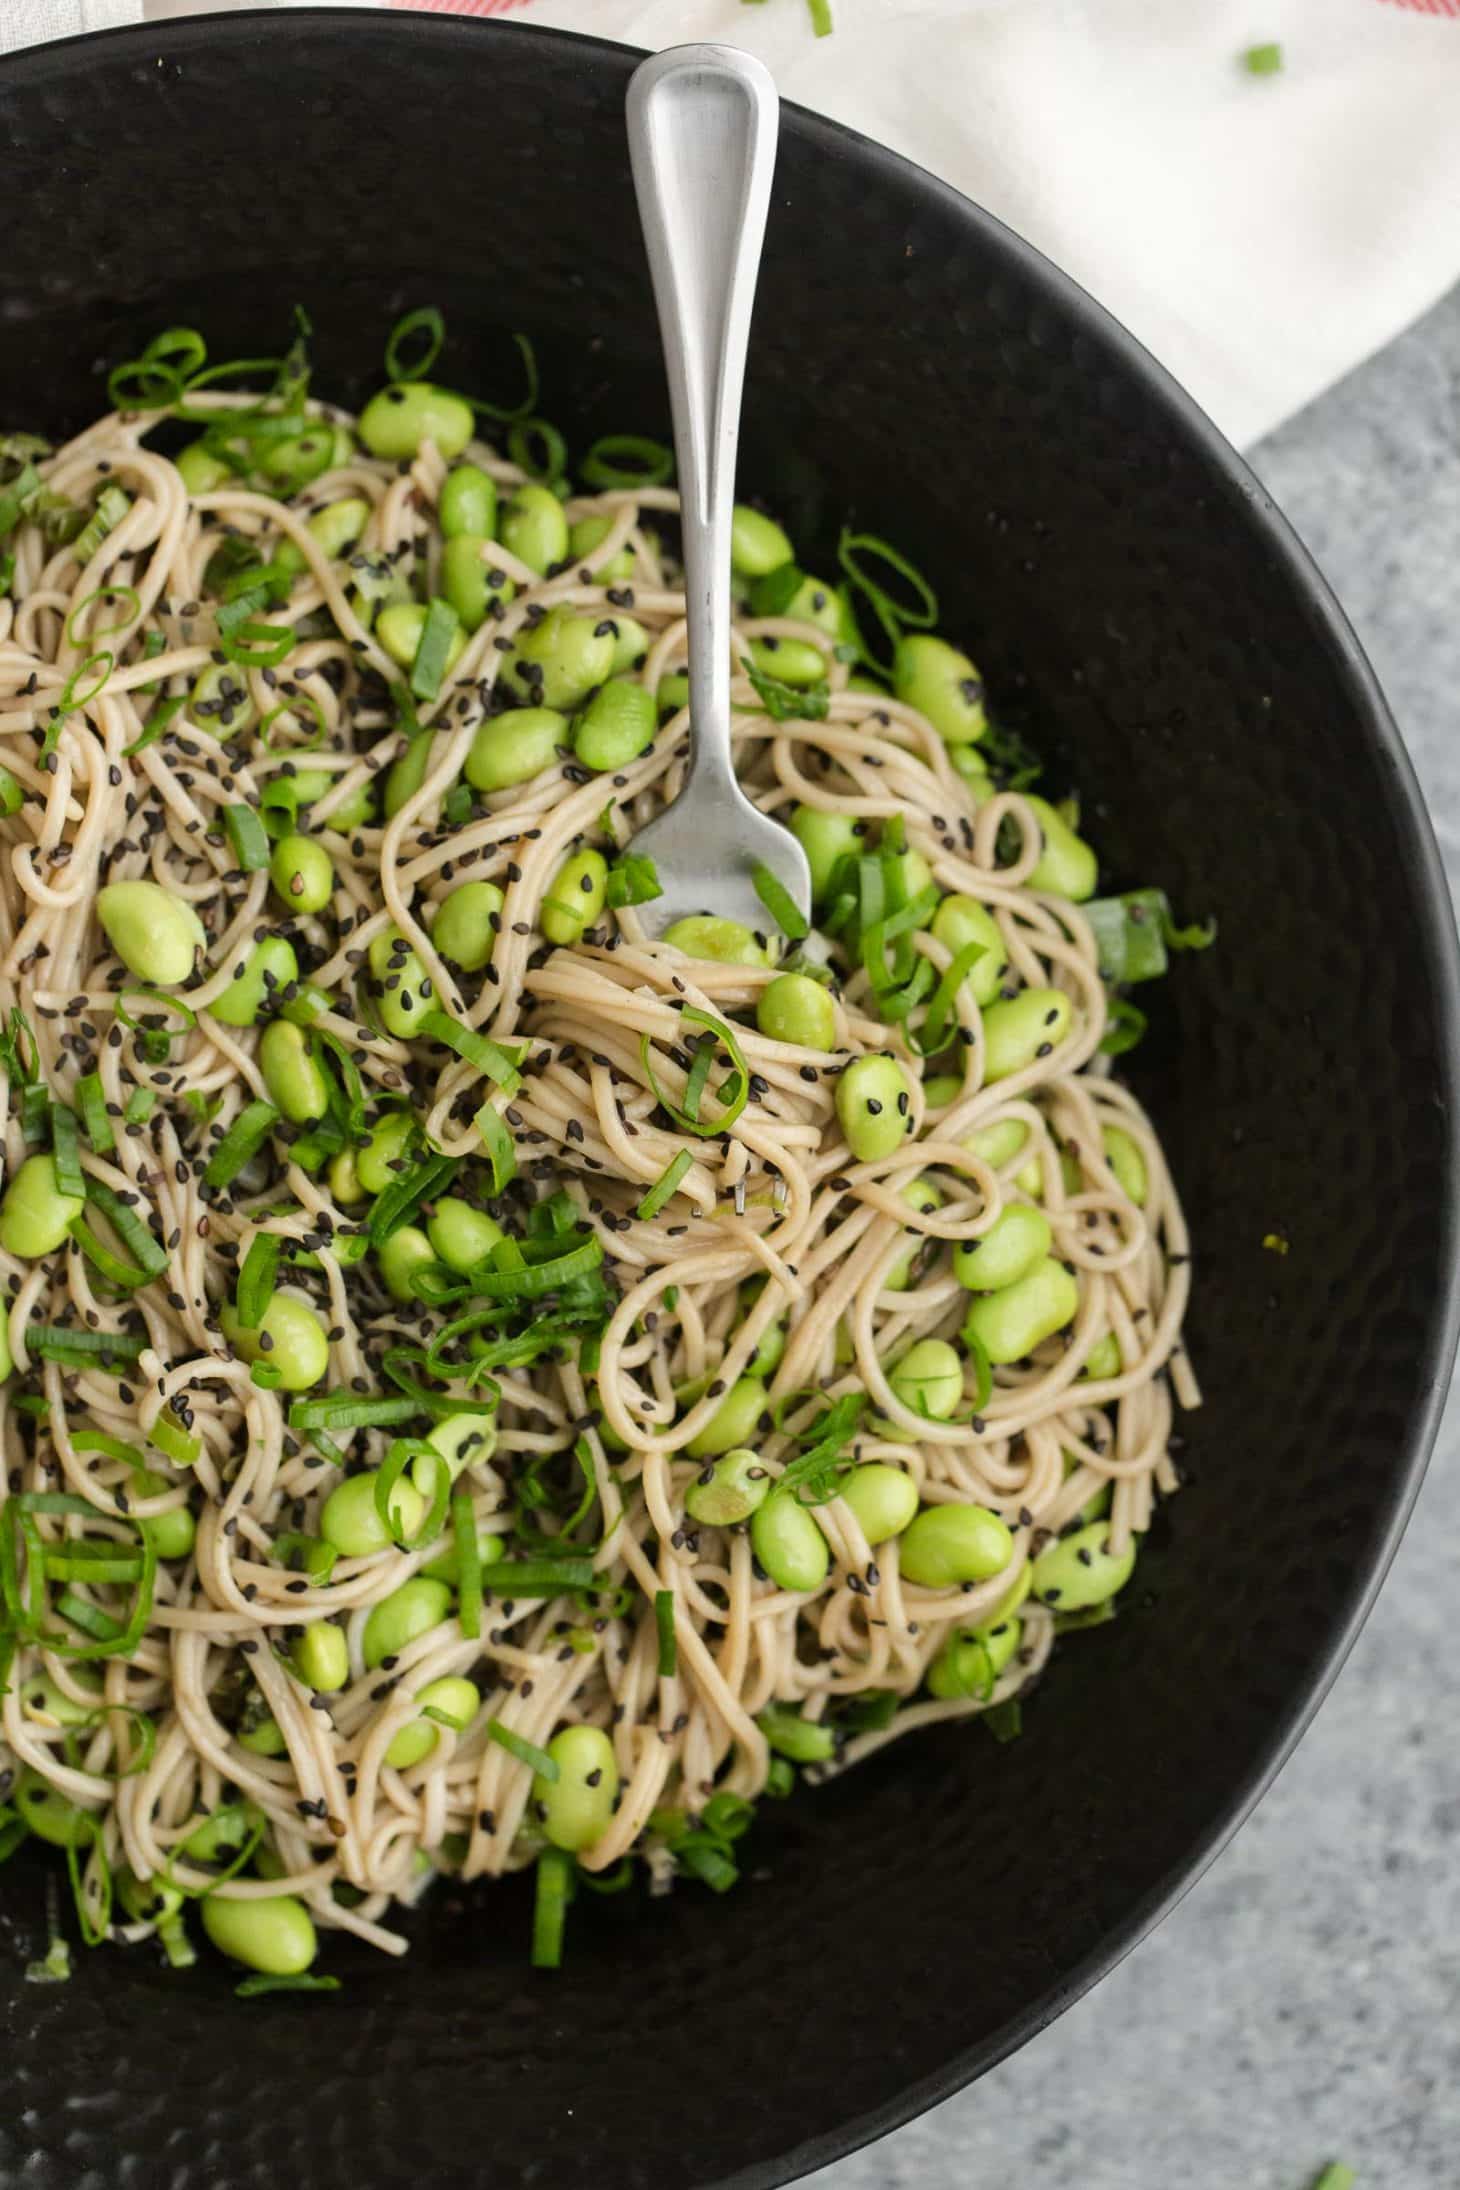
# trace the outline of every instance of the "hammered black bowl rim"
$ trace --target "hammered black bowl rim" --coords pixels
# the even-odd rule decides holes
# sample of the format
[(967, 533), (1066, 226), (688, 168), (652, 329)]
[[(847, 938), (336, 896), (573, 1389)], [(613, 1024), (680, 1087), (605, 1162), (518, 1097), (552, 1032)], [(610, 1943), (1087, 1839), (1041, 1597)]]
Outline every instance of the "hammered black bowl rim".
[[(1448, 1279), (1414, 1378), (1422, 1395), (1407, 1457), (1393, 1482), (1387, 1528), (1352, 1584), (1348, 1609), (1303, 1688), (1271, 1728), (1265, 1751), (1179, 1865), (1157, 1881), (1103, 1943), (1037, 1996), (990, 2041), (970, 2046), (878, 2108), (850, 2116), (837, 2129), (705, 2186), (703, 2190), (771, 2190), (849, 2154), (949, 2098), (1022, 2047), (1109, 1973), (1195, 1885), (1265, 1794), (1317, 1713), (1373, 1606), (1413, 1508), (1438, 1431), (1460, 1334), (1460, 954), (1448, 879), (1412, 762), (1365, 650), (1312, 555), (1249, 466), (1177, 380), (1106, 307), (1007, 224), (916, 163), (845, 124), (783, 99), (782, 123), (811, 144), (856, 160), (873, 186), (890, 179), (976, 231), (992, 256), (1016, 267), (1102, 352), (1111, 370), (1138, 384), (1237, 504), (1252, 535), (1252, 551), (1276, 564), (1331, 657), (1356, 718), (1358, 735), (1388, 767), (1395, 818), (1409, 842), (1418, 931), (1427, 950), (1445, 1082), (1449, 1159), (1435, 1199)], [(368, 28), (372, 38), (435, 45), (466, 60), (484, 54), (484, 40), (524, 52), (572, 47), (587, 66), (625, 78), (644, 48), (540, 25), (362, 8), (300, 7), (282, 20), (273, 9), (251, 9), (85, 33), (0, 56), (0, 82), (85, 81), (86, 64), (132, 48), (177, 53), (324, 33), (346, 45), (354, 32)]]

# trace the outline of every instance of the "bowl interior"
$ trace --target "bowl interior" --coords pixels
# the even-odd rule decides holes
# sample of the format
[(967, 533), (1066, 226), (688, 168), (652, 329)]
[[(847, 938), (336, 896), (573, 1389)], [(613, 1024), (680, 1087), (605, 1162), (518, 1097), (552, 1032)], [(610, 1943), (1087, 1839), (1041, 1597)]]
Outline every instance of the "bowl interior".
[[(1208, 1402), (1187, 1424), (1189, 1487), (1155, 1528), (1128, 1613), (1059, 1658), (1010, 1748), (965, 1728), (913, 1743), (757, 1826), (749, 1878), (726, 1903), (692, 1887), (663, 1902), (581, 1898), (557, 1979), (527, 1969), (528, 1904), (519, 1886), (434, 1902), (404, 1963), (345, 1954), (345, 1990), (310, 2002), (238, 2002), (215, 1966), (178, 1978), (144, 1955), (91, 1955), (69, 1988), (29, 1990), (18, 1974), (42, 1921), (39, 1875), (22, 1861), (8, 1875), (0, 1996), (14, 2098), (0, 2127), (0, 2166), (42, 2190), (143, 2179), (230, 2190), (290, 2172), (321, 2190), (412, 2181), (676, 2186), (780, 2181), (950, 2089), (1030, 2033), (1129, 1942), (1252, 1798), (1338, 1660), (1411, 1496), (1451, 1343), (1454, 980), (1449, 913), (1404, 762), (1350, 640), (1241, 467), (1117, 328), (999, 228), (886, 153), (788, 112), (757, 316), (741, 474), (827, 568), (846, 516), (915, 556), (989, 679), (996, 702), (1079, 794), (1113, 887), (1160, 881), (1184, 918), (1216, 916), (1221, 942), (1148, 995), (1152, 1031), (1130, 1067), (1169, 1144), (1199, 1250), (1190, 1346)], [(64, 429), (104, 406), (104, 371), (167, 322), (198, 324), (220, 356), (279, 346), (296, 301), (314, 316), (319, 390), (352, 399), (377, 378), (382, 337), (404, 309), (439, 303), (451, 327), (443, 378), (512, 388), (511, 328), (535, 335), (546, 411), (578, 446), (605, 429), (663, 432), (664, 398), (620, 119), (630, 55), (546, 33), (327, 13), (283, 19), (225, 17), (17, 56), (0, 69), (10, 222), (0, 292), (0, 425)]]

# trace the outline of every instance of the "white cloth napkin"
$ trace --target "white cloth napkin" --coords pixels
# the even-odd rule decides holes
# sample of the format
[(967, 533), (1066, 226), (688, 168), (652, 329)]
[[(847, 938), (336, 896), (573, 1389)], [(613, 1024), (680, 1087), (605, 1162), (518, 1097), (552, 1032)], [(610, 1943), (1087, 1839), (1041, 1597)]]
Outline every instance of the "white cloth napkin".
[[(1154, 351), (1238, 444), (1255, 439), (1397, 333), (1460, 277), (1460, 0), (832, 0), (835, 34), (816, 39), (802, 0), (375, 0), (459, 15), (504, 15), (655, 47), (696, 38), (728, 39), (756, 50), (772, 67), (784, 94), (852, 125), (930, 168), (1007, 222), (1092, 291)], [(185, 11), (179, 0), (0, 0), (0, 45)], [(1253, 76), (1241, 62), (1252, 44), (1281, 44), (1281, 71)]]

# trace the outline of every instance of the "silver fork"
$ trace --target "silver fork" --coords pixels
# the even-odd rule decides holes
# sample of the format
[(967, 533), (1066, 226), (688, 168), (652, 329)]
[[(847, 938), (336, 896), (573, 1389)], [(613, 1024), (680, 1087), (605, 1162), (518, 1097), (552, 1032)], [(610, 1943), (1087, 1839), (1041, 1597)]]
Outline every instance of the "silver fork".
[(714, 913), (763, 931), (773, 924), (754, 886), (756, 866), (768, 868), (805, 917), (810, 910), (810, 875), (804, 850), (788, 830), (756, 809), (736, 781), (732, 759), (730, 696), (730, 553), (736, 446), (754, 290), (766, 222), (778, 131), (778, 98), (771, 76), (754, 57), (732, 48), (703, 43), (670, 49), (643, 63), (630, 81), (626, 110), (632, 169), (658, 310), (671, 402), (680, 494), (688, 633), (691, 743), (686, 781), (674, 803), (636, 834), (631, 849), (653, 857), (664, 895), (642, 908), (652, 934), (686, 913)]

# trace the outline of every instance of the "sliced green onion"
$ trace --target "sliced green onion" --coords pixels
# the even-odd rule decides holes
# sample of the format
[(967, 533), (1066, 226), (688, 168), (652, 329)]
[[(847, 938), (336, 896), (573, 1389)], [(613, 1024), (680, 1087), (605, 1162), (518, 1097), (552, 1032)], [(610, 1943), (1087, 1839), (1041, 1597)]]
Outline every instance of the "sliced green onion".
[(17, 526), (27, 513), (27, 506), (41, 488), (41, 476), (33, 463), (26, 463), (14, 479), (0, 491), (0, 539), (7, 537)]
[[(697, 1105), (692, 1115), (688, 1102), (690, 1087), (687, 1079), (685, 1107), (677, 1106), (662, 1088), (654, 1071), (652, 1047), (647, 1033), (640, 1038), (640, 1057), (657, 1102), (682, 1129), (702, 1138), (712, 1138), (728, 1130), (745, 1109), (749, 1091), (749, 1068), (732, 1030), (725, 1022), (695, 1006), (684, 1006), (680, 1015), (682, 1022), (703, 1026), (724, 1046), (734, 1064), (734, 1092), (726, 1095), (729, 1078), (716, 1093), (723, 1106), (715, 1121), (700, 1122)], [(699, 1057), (709, 1058), (714, 1052), (701, 1049)], [(702, 1093), (704, 1081), (702, 1075), (698, 1088)]]
[[(114, 653), (105, 650), (90, 655), (72, 672), (60, 696), (59, 707), (62, 713), (84, 707), (97, 697), (107, 682), (115, 665)], [(79, 688), (79, 682), (84, 679), (88, 671), (96, 671), (95, 680), (83, 690)]]
[(0, 815), (8, 817), (19, 811), (24, 801), (24, 793), (21, 785), (10, 769), (0, 766)]
[(523, 1084), (516, 1061), (506, 1049), (444, 1011), (434, 1009), (422, 1019), (418, 1031), (424, 1038), (443, 1043), (490, 1078), (510, 1097)]
[(566, 1915), (576, 1877), (576, 1867), (570, 1854), (555, 1848), (545, 1848), (537, 1858), (536, 1868), (532, 1950), (532, 1964), (535, 1968), (556, 1970), (561, 1966)]
[[(428, 1441), (407, 1437), (393, 1440), (376, 1477), (374, 1495), (376, 1513), (392, 1542), (402, 1551), (416, 1551), (431, 1543), (441, 1532), (450, 1499), (450, 1469), (439, 1464), (440, 1456)], [(405, 1469), (419, 1456), (433, 1461), (432, 1478), (433, 1488), (430, 1506), (414, 1536), (408, 1537), (398, 1532), (396, 1518), (390, 1504), (391, 1494)]]
[(93, 1828), (84, 1871), (81, 1862), (81, 1851), (76, 1845), (67, 1843), (66, 1862), (83, 1943), (92, 1947), (102, 1944), (109, 1926), (112, 1904), (112, 1875), (99, 1833)]
[(259, 1327), (274, 1290), (282, 1244), (279, 1234), (258, 1232), (251, 1242), (239, 1274), (236, 1291), (236, 1307), (239, 1324), (245, 1329), (253, 1330)]
[(658, 1671), (661, 1678), (673, 1678), (677, 1672), (677, 1638), (675, 1624), (675, 1596), (673, 1590), (658, 1590), (655, 1595), (655, 1613), (658, 1641)]
[(51, 1111), (53, 1160), (56, 1184), (61, 1194), (79, 1199), (85, 1199), (87, 1183), (80, 1165), (76, 1119), (71, 1110), (59, 1102), (52, 1102)]
[(458, 1573), (458, 1609), (461, 1632), (468, 1639), (480, 1638), (483, 1595), (482, 1580), (482, 1564), (472, 1501), (469, 1493), (461, 1492), (451, 1498), (452, 1523)]
[(476, 396), (464, 397), (475, 411), (500, 423), (508, 423), (530, 415), (537, 401), (540, 384), (534, 347), (529, 337), (515, 332), (511, 338), (522, 360), (527, 387), (525, 396), (512, 408), (499, 406)]
[(315, 1400), (297, 1401), (290, 1408), (288, 1418), (290, 1428), (339, 1430), (367, 1426), (382, 1426), (410, 1420), (423, 1411), (420, 1401), (412, 1396), (397, 1398), (382, 1394), (357, 1395), (349, 1392), (335, 1392)]
[(741, 666), (767, 713), (774, 720), (821, 720), (827, 717), (830, 697), (829, 684), (820, 683), (804, 689), (791, 686), (758, 670), (746, 658)]
[[(147, 988), (128, 988), (118, 992), (115, 1007), (117, 1019), (124, 1027), (138, 1035), (138, 1049), (146, 1061), (153, 1064), (166, 1063), (175, 1034), (196, 1026), (196, 1012), (182, 999)], [(132, 999), (141, 999), (154, 1008), (138, 1017), (129, 1007)], [(164, 1022), (168, 1013), (175, 1014), (182, 1022), (181, 1030), (169, 1030)]]
[[(856, 534), (844, 528), (838, 544), (838, 560), (850, 583), (863, 595), (891, 644), (895, 645), (905, 628), (932, 629), (938, 621), (938, 597), (910, 561), (877, 536)], [(867, 561), (883, 565), (914, 595), (911, 605), (905, 597), (896, 599), (865, 565)]]
[(831, 0), (807, 0), (814, 35), (819, 38), (832, 34), (834, 27), (831, 8)]
[(159, 700), (152, 710), (139, 736), (123, 749), (124, 756), (129, 757), (158, 742), (185, 705), (186, 694), (177, 694)]
[(772, 919), (792, 941), (803, 940), (809, 932), (809, 923), (799, 909), (790, 893), (765, 862), (758, 862), (753, 869), (753, 880), (756, 893)]
[(987, 945), (971, 941), (958, 952), (945, 970), (931, 999), (922, 1025), (911, 1037), (914, 1048), (924, 1057), (938, 1054), (946, 1045), (951, 1035), (957, 996), (974, 965), (986, 954)]
[(591, 445), (578, 467), (579, 476), (585, 484), (602, 489), (643, 487), (665, 483), (674, 475), (674, 459), (671, 449), (655, 440), (630, 434), (603, 435)]
[(417, 698), (431, 701), (438, 696), (452, 644), (460, 629), (460, 618), (450, 603), (434, 596), (429, 605), (410, 672), (410, 689)]
[(259, 1150), (278, 1122), (281, 1114), (274, 1106), (260, 1099), (249, 1104), (228, 1129), (215, 1150), (203, 1174), (205, 1183), (213, 1188), (226, 1187)]
[(297, 1556), (300, 1563), (299, 1570), (316, 1584), (324, 1585), (330, 1580), (338, 1555), (335, 1547), (322, 1539), (300, 1531), (288, 1531), (274, 1538), (270, 1553), (271, 1558), (286, 1566)]
[[(392, 329), (385, 346), (384, 363), (387, 376), (392, 382), (407, 383), (425, 378), (434, 364), (445, 339), (445, 323), (442, 313), (436, 307), (422, 307), (404, 315)], [(414, 343), (414, 350), (407, 350)]]
[(170, 1407), (163, 1407), (147, 1434), (151, 1444), (179, 1466), (193, 1466), (201, 1455), (203, 1442), (200, 1436), (186, 1432)]
[(645, 1194), (638, 1206), (637, 1215), (641, 1220), (649, 1220), (656, 1216), (672, 1197), (692, 1165), (693, 1159), (689, 1151), (681, 1150), (674, 1157), (655, 1183)]
[(500, 1195), (515, 1176), (517, 1168), (514, 1142), (508, 1129), (492, 1103), (488, 1102), (477, 1111), (475, 1121), (483, 1146), (483, 1153), (491, 1168), (493, 1196)]
[(991, 1706), (980, 1714), (981, 1722), (999, 1743), (1005, 1744), (1019, 1738), (1023, 1731), (1021, 1703), (1017, 1697), (1012, 1697)]
[(443, 1190), (452, 1181), (459, 1166), (457, 1160), (432, 1153), (407, 1174), (397, 1177), (374, 1201), (369, 1221), (369, 1237), (372, 1245), (379, 1246), (404, 1223), (420, 1202)]
[(220, 631), (219, 648), (229, 662), (247, 668), (276, 668), (283, 662), (296, 644), (298, 634), (290, 627), (249, 620), (224, 636)]
[(496, 1718), (488, 1721), (487, 1734), (490, 1739), (548, 1783), (555, 1783), (560, 1775), (557, 1761), (544, 1750)]
[[(260, 722), (256, 734), (257, 742), (265, 752), (287, 751), (291, 756), (314, 751), (323, 743), (328, 733), (328, 724), (322, 705), (312, 694), (302, 690), (297, 690), (292, 696), (269, 710)], [(276, 746), (269, 734), (272, 726), (280, 717), (297, 718), (301, 705), (312, 710), (315, 720), (314, 734), (296, 740), (286, 747)], [(291, 811), (297, 811), (297, 801)]]
[(694, 1876), (717, 1893), (728, 1891), (739, 1879), (738, 1869), (721, 1844), (706, 1834), (691, 1832), (675, 1844), (673, 1851), (677, 1865)]
[[(1251, 46), (1245, 50), (1242, 57), (1245, 70), (1255, 76), (1267, 76), (1281, 72), (1284, 64), (1283, 46), (1278, 42), (1266, 42)], [(1315, 2190), (1331, 2190), (1326, 2177), (1315, 2186)]]
[(264, 1360), (255, 1360), (250, 1367), (250, 1381), (257, 1389), (269, 1391), (277, 1390), (282, 1382), (282, 1372), (278, 1367)]
[(1147, 1015), (1138, 1007), (1123, 998), (1112, 998), (1109, 1003), (1107, 1026), (1099, 1045), (1101, 1052), (1114, 1056), (1125, 1054), (1139, 1044), (1147, 1030), (1148, 1022)]
[(510, 459), (532, 478), (550, 486), (563, 478), (567, 467), (567, 446), (563, 436), (551, 423), (540, 418), (525, 418), (514, 424), (507, 437), (507, 452)]
[(270, 842), (259, 815), (251, 808), (242, 804), (232, 804), (224, 808), (224, 822), (239, 867), (246, 872), (256, 871), (268, 866), (271, 854)]
[(148, 1342), (142, 1337), (67, 1327), (42, 1325), (28, 1329), (26, 1339), (27, 1351), (64, 1366), (85, 1368), (97, 1365), (108, 1366), (108, 1356), (127, 1362), (137, 1361)]
[(534, 1597), (550, 1597), (576, 1590), (590, 1590), (594, 1584), (593, 1558), (564, 1555), (556, 1558), (528, 1559), (517, 1561), (495, 1561), (487, 1572), (484, 1583), (495, 1596), (505, 1600)]
[(99, 1206), (138, 1265), (149, 1279), (157, 1277), (166, 1269), (169, 1258), (167, 1248), (155, 1239), (145, 1221), (137, 1215), (134, 1208), (109, 1187), (93, 1179), (88, 1185), (87, 1200)]
[(235, 1997), (246, 1999), (283, 1993), (322, 1993), (341, 1990), (341, 1980), (336, 1976), (326, 1973), (271, 1974), (259, 1972), (243, 1979), (234, 1988)]
[(92, 1072), (83, 1076), (77, 1084), (77, 1096), (88, 1141), (97, 1154), (106, 1154), (115, 1147), (115, 1138), (99, 1074)]
[(472, 818), (473, 798), (471, 787), (465, 783), (457, 783), (447, 795), (443, 807), (443, 818), (448, 827), (459, 828), (466, 826)]
[(128, 1099), (124, 1114), (124, 1123), (129, 1124), (144, 1124), (150, 1117), (157, 1104), (157, 1092), (151, 1088), (139, 1086), (134, 1089)]
[(127, 585), (117, 586), (107, 585), (92, 590), (71, 612), (64, 627), (67, 641), (72, 645), (83, 643), (80, 634), (73, 628), (77, 621), (94, 602), (130, 601), (130, 609), (118, 622), (96, 627), (86, 634), (87, 641), (116, 634), (127, 629), (141, 612), (141, 599), (136, 589)]
[(630, 854), (621, 859), (611, 868), (607, 877), (605, 895), (607, 905), (614, 910), (652, 901), (664, 895), (653, 859), (645, 855)]

